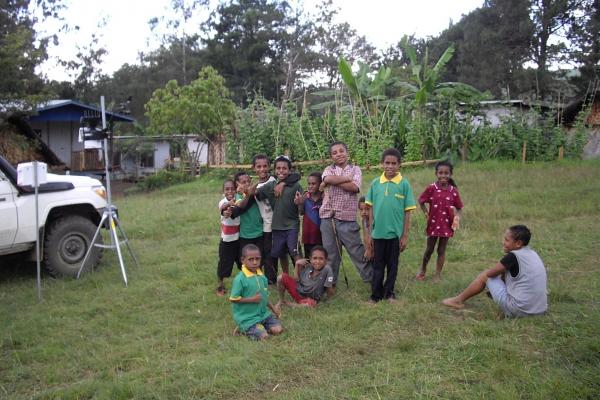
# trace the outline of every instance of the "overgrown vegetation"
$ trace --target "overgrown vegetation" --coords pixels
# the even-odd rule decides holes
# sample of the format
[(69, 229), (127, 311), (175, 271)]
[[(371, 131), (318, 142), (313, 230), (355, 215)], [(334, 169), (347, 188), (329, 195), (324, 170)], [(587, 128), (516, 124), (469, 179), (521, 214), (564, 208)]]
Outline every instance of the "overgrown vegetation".
[(318, 112), (310, 112), (289, 102), (283, 110), (260, 97), (238, 114), (239, 127), (235, 133), (228, 136), (227, 156), (229, 162), (248, 163), (254, 154), (265, 153), (273, 157), (286, 152), (295, 160), (315, 160), (327, 158), (327, 144), (334, 140), (344, 140), (352, 150), (353, 160), (361, 165), (377, 165), (382, 149), (393, 146), (404, 152), (406, 160), (432, 159), (443, 157), (473, 161), (494, 159), (511, 160), (521, 159), (524, 143), (526, 150), (526, 159), (532, 161), (556, 160), (562, 147), (566, 158), (580, 158), (588, 135), (585, 120), (589, 114), (589, 108), (580, 113), (575, 125), (574, 134), (568, 135), (562, 127), (556, 124), (551, 111), (527, 106), (507, 108), (512, 115), (503, 117), (500, 126), (493, 126), (485, 117), (485, 108), (477, 103), (462, 105), (452, 99), (431, 104), (421, 112), (414, 112), (410, 101), (401, 99), (390, 101), (374, 102), (368, 112), (360, 105), (349, 106), (340, 100), (345, 94), (341, 90), (331, 105)]
[(193, 176), (186, 172), (177, 170), (160, 169), (154, 174), (146, 176), (144, 179), (137, 183), (135, 190), (129, 190), (128, 193), (131, 194), (140, 191), (151, 191), (182, 183), (185, 183), (194, 180)]
[[(347, 256), (344, 260), (351, 288), (340, 287), (334, 299), (314, 310), (285, 308), (282, 318), (286, 333), (264, 344), (231, 335), (234, 326), (229, 303), (215, 295), (219, 226), (216, 205), (220, 197), (222, 179), (207, 175), (195, 181), (154, 193), (117, 199), (120, 217), (142, 266), (138, 270), (125, 254), (130, 287), (124, 287), (114, 251), (105, 253), (101, 269), (76, 281), (43, 278), (43, 303), (37, 303), (34, 264), (23, 266), (10, 259), (0, 267), (0, 397), (4, 399), (36, 398), (41, 399), (229, 399), (254, 398), (279, 399), (453, 398), (468, 399), (494, 398), (589, 399), (599, 398), (600, 348), (597, 335), (600, 330), (598, 247), (600, 240), (600, 162), (584, 161), (522, 163), (497, 161), (456, 165), (454, 172), (466, 205), (461, 228), (449, 244), (443, 281), (438, 284), (413, 280), (425, 246), (423, 215), (414, 213), (408, 247), (401, 257), (397, 287), (399, 304), (366, 305), (370, 289), (362, 283)], [(513, 223), (525, 223), (533, 230), (532, 247), (538, 251), (548, 268), (550, 311), (544, 317), (516, 320), (496, 320), (496, 308), (485, 295), (473, 299), (465, 311), (448, 310), (438, 303), (464, 286), (483, 268), (494, 265), (502, 255), (501, 243), (503, 230)], [(417, 194), (435, 178), (432, 168), (403, 169)], [(374, 173), (364, 177), (364, 190)]]

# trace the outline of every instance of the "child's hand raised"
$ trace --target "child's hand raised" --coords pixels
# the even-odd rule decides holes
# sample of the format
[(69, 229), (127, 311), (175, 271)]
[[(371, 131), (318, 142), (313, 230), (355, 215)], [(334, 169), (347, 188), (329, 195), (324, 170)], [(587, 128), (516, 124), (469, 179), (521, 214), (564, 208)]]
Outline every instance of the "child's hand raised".
[(304, 198), (300, 192), (298, 191), (296, 191), (294, 199), (294, 203), (297, 205), (299, 205), (303, 204), (304, 200)]

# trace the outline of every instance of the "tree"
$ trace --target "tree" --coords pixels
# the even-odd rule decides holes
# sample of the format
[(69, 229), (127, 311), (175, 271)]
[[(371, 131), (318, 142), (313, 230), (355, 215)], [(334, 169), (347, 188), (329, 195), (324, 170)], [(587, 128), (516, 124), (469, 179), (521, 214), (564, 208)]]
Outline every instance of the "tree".
[(288, 51), (288, 36), (295, 24), (288, 12), (289, 6), (284, 2), (274, 2), (266, 0), (230, 0), (229, 2), (220, 4), (207, 24), (208, 30), (214, 32), (213, 36), (205, 40), (207, 61), (227, 80), (235, 101), (243, 102), (254, 92), (261, 92), (268, 100), (279, 100), (280, 90), (286, 78), (284, 58)]
[(488, 0), (479, 8), (466, 15), (457, 23), (452, 25), (429, 43), (433, 58), (439, 57), (452, 44), (455, 49), (455, 55), (448, 65), (443, 75), (443, 80), (465, 82), (483, 91), (488, 90), (498, 97), (504, 97), (521, 94), (528, 91), (532, 86), (522, 82), (523, 64), (530, 59), (531, 42), (533, 33), (533, 24), (529, 15), (529, 0)]
[(213, 67), (205, 67), (198, 73), (198, 78), (187, 85), (181, 86), (174, 80), (169, 81), (164, 88), (156, 90), (151, 98), (145, 106), (147, 116), (149, 120), (148, 132), (161, 135), (191, 134), (207, 140), (211, 145), (216, 137), (226, 132), (233, 122), (236, 107), (229, 97), (229, 91), (222, 76), (221, 77)]
[(574, 48), (572, 60), (578, 64), (581, 75), (573, 79), (581, 92), (585, 92), (593, 90), (600, 84), (600, 0), (590, 0), (581, 5), (584, 11), (581, 16), (574, 21), (569, 32), (569, 38)]
[(567, 48), (566, 39), (569, 28), (574, 23), (574, 17), (584, 4), (584, 0), (531, 0), (531, 14), (535, 29), (532, 41), (532, 58), (537, 67), (536, 81), (538, 94), (541, 99), (546, 98), (549, 94), (549, 86), (551, 82), (551, 75), (549, 74), (548, 67), (550, 63), (558, 61), (568, 53)]
[(0, 11), (0, 71), (0, 101), (5, 104), (17, 101), (26, 101), (41, 91), (42, 79), (36, 75), (35, 68), (47, 58), (46, 48), (48, 44), (49, 38), (38, 38), (34, 26), (37, 20), (29, 13), (30, 0), (7, 0), (2, 2), (2, 7)]
[(319, 71), (325, 75), (327, 80), (325, 84), (328, 88), (333, 88), (339, 83), (338, 62), (341, 57), (351, 64), (359, 60), (364, 63), (370, 66), (378, 59), (375, 53), (375, 47), (368, 42), (364, 36), (359, 36), (356, 31), (347, 22), (339, 23), (335, 23), (334, 18), (339, 13), (339, 8), (333, 8), (332, 0), (325, 0), (319, 5), (315, 25), (315, 51), (318, 56), (315, 63), (315, 70)]
[[(175, 33), (167, 34), (163, 37), (163, 45), (169, 46), (172, 44), (179, 43), (180, 53), (176, 55), (176, 59), (181, 60), (181, 74), (178, 79), (183, 85), (187, 84), (188, 70), (188, 49), (198, 42), (199, 38), (197, 34), (189, 35), (186, 31), (186, 26), (193, 16), (195, 12), (204, 7), (208, 7), (209, 0), (171, 0), (171, 6), (177, 17), (166, 21), (167, 32), (175, 32)], [(156, 28), (163, 19), (162, 17), (155, 17), (150, 19), (149, 24), (152, 31)], [(181, 38), (177, 33), (181, 29)]]

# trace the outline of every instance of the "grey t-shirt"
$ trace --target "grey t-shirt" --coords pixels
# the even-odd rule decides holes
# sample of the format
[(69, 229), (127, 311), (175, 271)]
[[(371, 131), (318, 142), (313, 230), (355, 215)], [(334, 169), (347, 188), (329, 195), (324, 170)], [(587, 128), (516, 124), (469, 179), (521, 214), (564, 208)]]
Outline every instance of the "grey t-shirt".
[(511, 273), (505, 274), (507, 291), (510, 296), (509, 303), (514, 315), (530, 315), (541, 314), (547, 310), (547, 277), (545, 267), (541, 259), (537, 253), (528, 246), (526, 246), (520, 249), (512, 251), (518, 261), (518, 273), (515, 277)]
[(297, 290), (300, 295), (304, 297), (309, 297), (319, 301), (326, 287), (332, 287), (334, 280), (332, 268), (329, 264), (325, 265), (321, 270), (317, 272), (311, 277), (310, 275), (314, 269), (310, 264), (307, 264), (305, 268), (301, 271), (297, 285)]

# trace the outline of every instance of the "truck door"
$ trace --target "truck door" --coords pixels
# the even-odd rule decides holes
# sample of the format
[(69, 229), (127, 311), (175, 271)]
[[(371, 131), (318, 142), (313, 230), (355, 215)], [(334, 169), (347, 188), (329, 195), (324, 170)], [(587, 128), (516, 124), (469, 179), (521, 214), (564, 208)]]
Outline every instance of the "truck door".
[(12, 247), (16, 234), (18, 225), (16, 204), (15, 203), (15, 197), (17, 193), (11, 182), (7, 178), (0, 169), (0, 249)]

